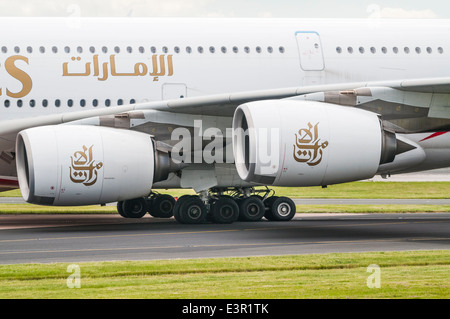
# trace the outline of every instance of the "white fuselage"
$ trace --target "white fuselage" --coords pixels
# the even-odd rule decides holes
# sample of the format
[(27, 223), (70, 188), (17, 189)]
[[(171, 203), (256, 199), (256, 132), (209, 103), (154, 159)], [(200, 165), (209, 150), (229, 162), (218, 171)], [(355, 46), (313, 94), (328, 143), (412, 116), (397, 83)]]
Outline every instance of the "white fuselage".
[(201, 19), (28, 19), (2, 18), (0, 24), (3, 31), (0, 47), (0, 77), (1, 81), (0, 121), (132, 103), (233, 92), (336, 83), (416, 78), (443, 77), (449, 75), (446, 65), (450, 65), (450, 48), (447, 44), (450, 37), (450, 22), (437, 20), (421, 22), (420, 26), (414, 21), (340, 20)]

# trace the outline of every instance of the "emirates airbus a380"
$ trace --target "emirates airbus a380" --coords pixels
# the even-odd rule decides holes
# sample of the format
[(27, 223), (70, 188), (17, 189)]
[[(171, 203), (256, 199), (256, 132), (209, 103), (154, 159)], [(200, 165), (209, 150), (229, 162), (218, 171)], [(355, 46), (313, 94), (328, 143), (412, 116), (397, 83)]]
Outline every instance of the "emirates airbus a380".
[[(377, 174), (385, 175), (450, 167), (450, 22), (439, 20), (387, 20), (157, 19), (81, 19), (74, 24), (65, 19), (31, 19), (1, 18), (0, 23), (2, 34), (0, 46), (0, 190), (20, 187), (24, 200), (40, 205), (87, 205), (117, 202), (118, 212), (125, 218), (140, 218), (148, 212), (154, 217), (172, 217), (182, 223), (201, 223), (208, 219), (217, 223), (230, 223), (236, 220), (291, 220), (295, 213), (295, 206), (290, 198), (274, 196), (270, 186), (320, 186), (367, 179)], [(198, 195), (173, 198), (156, 190), (168, 188), (194, 189)]]

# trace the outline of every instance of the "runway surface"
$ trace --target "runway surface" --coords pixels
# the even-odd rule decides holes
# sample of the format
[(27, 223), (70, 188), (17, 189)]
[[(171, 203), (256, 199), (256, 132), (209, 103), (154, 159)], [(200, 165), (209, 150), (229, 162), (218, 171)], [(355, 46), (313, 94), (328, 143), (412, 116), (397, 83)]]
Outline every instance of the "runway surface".
[(291, 222), (237, 222), (230, 225), (205, 224), (199, 225), (180, 225), (172, 219), (166, 220), (145, 217), (138, 220), (124, 219), (117, 215), (0, 215), (0, 264), (68, 262), (72, 263), (88, 261), (135, 260), (248, 256), (324, 253), (333, 252), (352, 252), (377, 251), (450, 249), (450, 213), (423, 214), (298, 214)]

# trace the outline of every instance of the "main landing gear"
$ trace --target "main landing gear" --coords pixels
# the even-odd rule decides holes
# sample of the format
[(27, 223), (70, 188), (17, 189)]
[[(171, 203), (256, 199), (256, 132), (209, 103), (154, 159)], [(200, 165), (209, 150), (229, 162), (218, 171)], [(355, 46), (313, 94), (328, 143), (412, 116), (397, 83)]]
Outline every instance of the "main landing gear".
[(238, 220), (243, 221), (258, 221), (264, 218), (273, 221), (288, 221), (292, 219), (297, 211), (294, 203), (289, 197), (281, 197), (275, 196), (269, 189), (263, 190), (256, 190), (252, 188), (240, 188), (238, 189), (213, 189), (202, 192), (198, 195), (185, 195), (180, 197), (176, 201), (171, 195), (153, 193), (146, 199), (142, 198), (123, 201), (117, 203), (117, 209), (120, 215), (126, 218), (142, 218), (147, 212), (154, 217), (161, 218), (169, 218), (173, 216), (179, 222), (183, 224), (201, 224), (207, 222), (211, 222), (221, 224), (229, 224)]

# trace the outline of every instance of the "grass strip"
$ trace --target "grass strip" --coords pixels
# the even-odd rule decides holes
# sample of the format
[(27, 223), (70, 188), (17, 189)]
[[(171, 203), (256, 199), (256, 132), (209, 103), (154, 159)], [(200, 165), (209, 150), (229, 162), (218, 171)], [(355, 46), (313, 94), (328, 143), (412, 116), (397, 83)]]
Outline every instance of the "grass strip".
[[(42, 264), (0, 265), (0, 298), (167, 298), (208, 298), (259, 298), (264, 299), (303, 298), (450, 298), (450, 251), (435, 251), (352, 253), (344, 253), (310, 255), (176, 260), (100, 262), (90, 263), (79, 263), (81, 280), (81, 289), (69, 289), (66, 284), (67, 278), (71, 273), (67, 272), (68, 263)], [(367, 266), (379, 265), (381, 288), (368, 288), (367, 279), (372, 273), (367, 271)]]
[[(316, 187), (271, 187), (278, 196), (285, 196), (293, 198), (365, 198), (369, 199), (382, 198), (387, 198), (410, 199), (414, 198), (425, 199), (440, 199), (449, 197), (450, 189), (450, 182), (381, 182), (366, 181), (362, 182), (355, 182), (335, 185), (331, 185), (326, 188)], [(168, 190), (156, 190), (162, 193), (167, 193), (178, 197), (185, 194), (195, 194), (192, 190), (180, 189), (170, 189)], [(0, 197), (21, 197), (19, 189), (0, 193)], [(256, 189), (265, 189), (259, 187)]]

